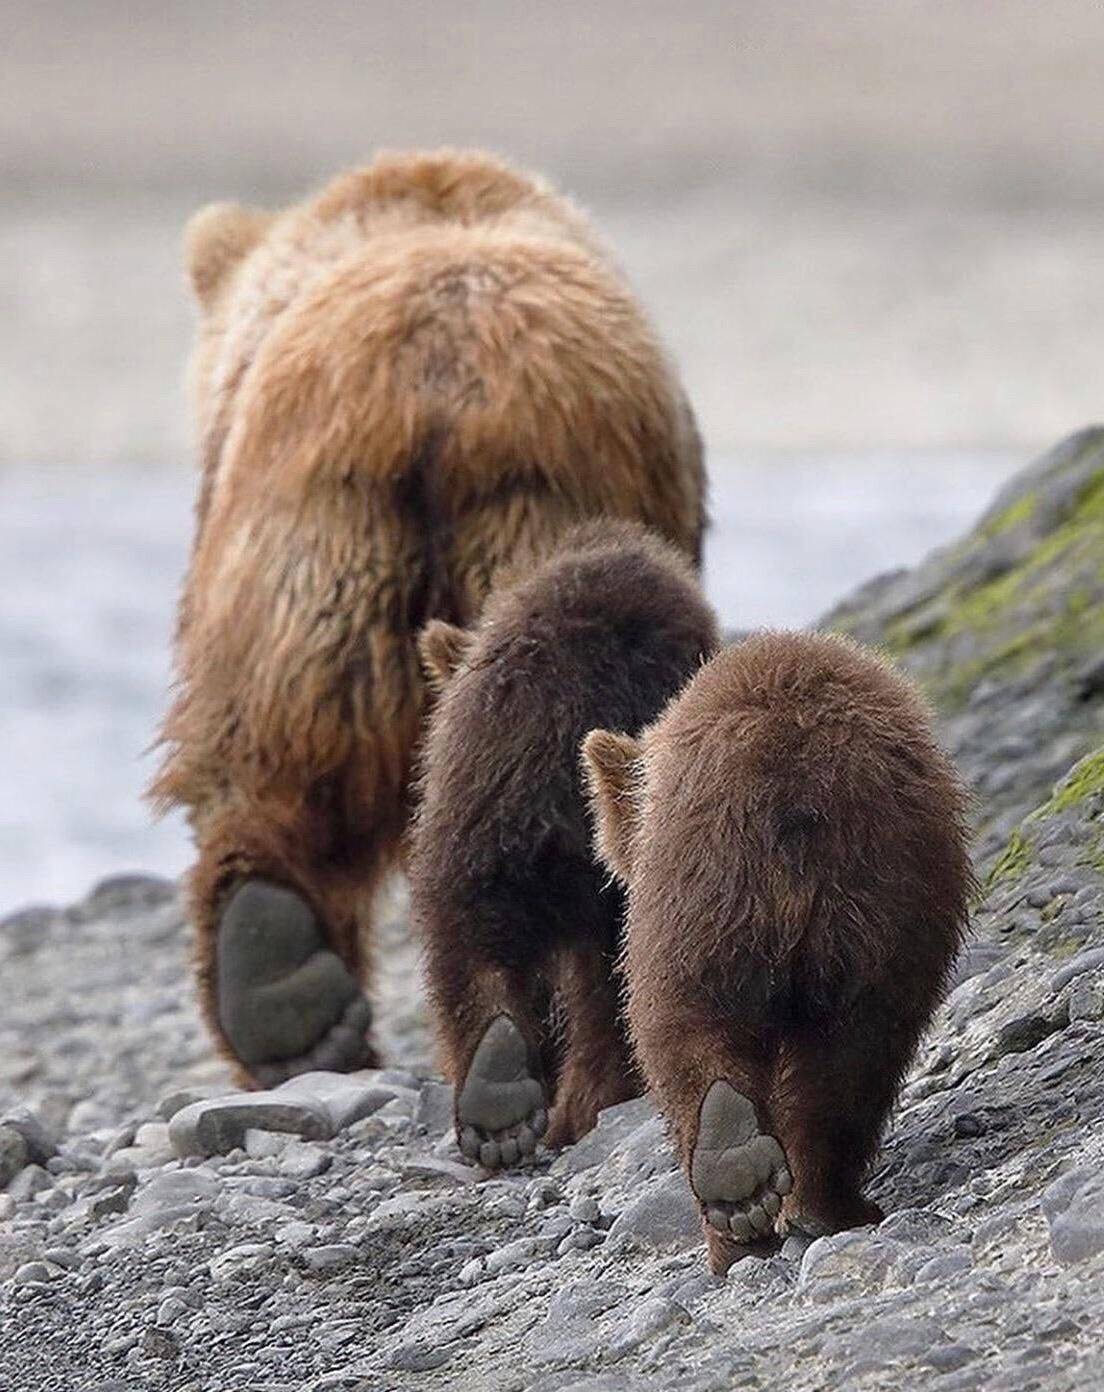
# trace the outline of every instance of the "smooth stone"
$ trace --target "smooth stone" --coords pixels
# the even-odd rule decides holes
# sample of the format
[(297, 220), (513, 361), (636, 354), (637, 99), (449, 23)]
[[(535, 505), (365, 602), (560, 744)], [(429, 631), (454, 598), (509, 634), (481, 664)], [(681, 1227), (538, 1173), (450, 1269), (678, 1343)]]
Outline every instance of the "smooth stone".
[(270, 1263), (274, 1250), (272, 1243), (247, 1243), (230, 1248), (211, 1260), (208, 1265), (212, 1278), (218, 1282), (224, 1282), (247, 1279), (256, 1275)]
[(609, 1230), (609, 1239), (630, 1238), (635, 1242), (658, 1250), (679, 1250), (702, 1241), (699, 1206), (683, 1174), (681, 1170), (663, 1176), (646, 1187), (619, 1215)]
[(1056, 971), (1050, 978), (1050, 989), (1056, 993), (1078, 976), (1104, 966), (1104, 947), (1088, 949), (1077, 954)]
[(181, 1299), (174, 1297), (170, 1297), (161, 1300), (156, 1315), (156, 1324), (160, 1327), (168, 1327), (175, 1323), (190, 1312), (189, 1306)]
[(453, 1126), (455, 1093), (452, 1085), (431, 1081), (423, 1084), (419, 1092), (418, 1101), (414, 1114), (414, 1120), (431, 1134), (440, 1134), (448, 1131)]
[(332, 1156), (317, 1145), (296, 1141), (289, 1141), (285, 1146), (277, 1163), (280, 1174), (299, 1181), (304, 1181), (317, 1177), (329, 1169), (332, 1163)]
[(655, 1116), (655, 1107), (647, 1096), (623, 1102), (600, 1112), (597, 1123), (591, 1131), (574, 1145), (568, 1148), (555, 1160), (550, 1169), (551, 1175), (565, 1177), (580, 1173), (607, 1160), (619, 1146), (646, 1122)]
[(44, 1168), (35, 1164), (28, 1164), (9, 1182), (8, 1193), (17, 1204), (26, 1201), (53, 1188), (53, 1179)]
[(29, 1164), (30, 1156), (26, 1143), (21, 1133), (13, 1127), (0, 1124), (0, 1187), (5, 1187)]
[(304, 1249), (302, 1253), (303, 1259), (308, 1267), (314, 1272), (330, 1272), (349, 1266), (357, 1260), (357, 1248), (346, 1244), (331, 1244), (317, 1247)]
[(35, 1115), (25, 1108), (15, 1108), (0, 1116), (0, 1129), (7, 1128), (13, 1129), (22, 1136), (31, 1162), (40, 1165), (45, 1165), (47, 1161), (57, 1154), (57, 1146), (55, 1138)]
[(14, 1272), (13, 1281), (15, 1285), (24, 1285), (50, 1282), (58, 1273), (57, 1267), (52, 1267), (42, 1260), (35, 1260), (23, 1264)]
[(463, 1186), (470, 1186), (480, 1182), (480, 1174), (473, 1166), (433, 1155), (421, 1155), (403, 1162), (402, 1175), (403, 1180), (433, 1180), (444, 1181)]
[(335, 1131), (329, 1113), (320, 1105), (276, 1091), (236, 1094), (228, 1097), (197, 1102), (182, 1109), (169, 1121), (169, 1137), (178, 1156), (198, 1155), (203, 1156), (224, 1155), (235, 1149), (244, 1147), (246, 1132), (251, 1129), (294, 1134), (306, 1139), (329, 1139)]
[(286, 1133), (278, 1133), (248, 1128), (244, 1136), (246, 1153), (252, 1158), (258, 1159), (269, 1158), (280, 1155), (289, 1143)]
[(1042, 1195), (1041, 1206), (1049, 1227), (1051, 1248), (1056, 1259), (1064, 1265), (1086, 1261), (1104, 1251), (1104, 1174), (1088, 1168), (1076, 1170), (1060, 1178), (1049, 1186)]
[(886, 1276), (903, 1250), (908, 1250), (900, 1243), (880, 1236), (870, 1229), (857, 1229), (817, 1238), (809, 1246), (802, 1257), (798, 1280), (798, 1290), (814, 1301), (829, 1301), (844, 1295), (849, 1296), (867, 1294), (880, 1290)]
[(532, 1236), (519, 1238), (491, 1252), (486, 1259), (486, 1269), (489, 1274), (496, 1274), (503, 1271), (519, 1269), (548, 1254), (555, 1249), (557, 1239), (551, 1237)]
[(304, 1073), (288, 1080), (275, 1089), (272, 1095), (277, 1098), (302, 1100), (305, 1105), (322, 1111), (330, 1120), (330, 1136), (379, 1110), (402, 1091), (406, 1084), (388, 1081), (392, 1075), (406, 1080), (410, 1076), (404, 1073), (393, 1075), (381, 1070), (364, 1070), (347, 1074), (317, 1070)]
[(317, 1242), (318, 1230), (314, 1225), (300, 1220), (292, 1220), (275, 1229), (274, 1238), (278, 1244), (297, 1250), (307, 1247)]
[(692, 1322), (690, 1314), (681, 1304), (653, 1295), (634, 1307), (629, 1305), (626, 1310), (628, 1317), (620, 1327), (616, 1328), (608, 1347), (608, 1356), (612, 1359), (621, 1358), (676, 1324), (687, 1325)]

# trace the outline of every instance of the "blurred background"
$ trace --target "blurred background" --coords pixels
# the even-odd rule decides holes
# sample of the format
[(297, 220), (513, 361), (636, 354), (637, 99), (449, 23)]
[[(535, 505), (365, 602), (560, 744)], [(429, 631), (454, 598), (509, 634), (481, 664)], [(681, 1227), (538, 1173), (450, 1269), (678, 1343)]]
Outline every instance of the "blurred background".
[(180, 227), (196, 205), (219, 197), (281, 205), (382, 146), (483, 145), (544, 171), (593, 212), (678, 358), (709, 448), (715, 520), (708, 586), (730, 625), (807, 622), (868, 574), (912, 561), (968, 524), (1004, 476), (1061, 435), (1104, 414), (1101, 335), (1104, 324), (1104, 6), (1097, 0), (618, 0), (433, 4), (420, 0), (192, 0), (186, 5), (119, 5), (113, 0), (46, 0), (4, 7), (0, 67), (0, 778), (0, 912), (32, 899), (65, 901), (111, 870), (180, 870), (188, 843), (178, 820), (151, 826), (138, 795), (152, 765), (143, 755), (165, 701), (172, 614), (189, 538), (193, 478), (180, 378), (191, 327), (178, 256)]

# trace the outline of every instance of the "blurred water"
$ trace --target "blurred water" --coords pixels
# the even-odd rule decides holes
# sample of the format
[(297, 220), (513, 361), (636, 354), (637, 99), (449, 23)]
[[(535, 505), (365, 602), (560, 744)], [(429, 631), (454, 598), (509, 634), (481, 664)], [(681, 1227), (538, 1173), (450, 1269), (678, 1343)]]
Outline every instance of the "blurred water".
[[(154, 764), (146, 751), (166, 700), (173, 613), (191, 529), (192, 478), (186, 473), (65, 469), (8, 470), (0, 479), (0, 779), (7, 793), (0, 803), (0, 912), (33, 900), (64, 901), (83, 893), (97, 877), (130, 868), (176, 874), (189, 862), (187, 832), (180, 817), (152, 823), (139, 797)], [(1016, 462), (1007, 456), (942, 454), (903, 457), (772, 456), (713, 462), (713, 526), (707, 554), (707, 586), (728, 627), (799, 623), (812, 619), (851, 586), (879, 570), (911, 562), (968, 525)]]

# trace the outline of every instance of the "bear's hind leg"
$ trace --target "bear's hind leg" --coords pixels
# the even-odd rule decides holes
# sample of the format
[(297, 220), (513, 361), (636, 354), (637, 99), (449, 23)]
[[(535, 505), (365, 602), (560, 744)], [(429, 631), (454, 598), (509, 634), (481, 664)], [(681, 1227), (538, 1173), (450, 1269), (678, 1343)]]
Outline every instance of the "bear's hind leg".
[[(737, 1022), (720, 1006), (709, 1007), (700, 989), (692, 986), (677, 994), (670, 991), (660, 998), (635, 988), (629, 1005), (634, 1040), (648, 1083), (656, 1092), (662, 1109), (674, 1129), (679, 1155), (701, 1210), (711, 1269), (720, 1275), (753, 1244), (761, 1246), (773, 1240), (776, 1219), (791, 1182), (786, 1156), (775, 1134), (767, 1093), (773, 1058), (773, 1042), (766, 1030), (749, 1021)], [(750, 989), (743, 999), (744, 1005), (754, 1004)]]
[(643, 1088), (621, 1020), (618, 985), (611, 957), (596, 946), (576, 948), (565, 952), (559, 970), (558, 994), (565, 1021), (565, 1044), (546, 1140), (550, 1148), (572, 1144), (592, 1129), (601, 1110), (639, 1095)]
[(197, 936), (197, 972), (202, 1011), (215, 1038), (243, 1084), (269, 1087), (299, 1073), (312, 1070), (346, 1071), (375, 1065), (379, 1061), (368, 1036), (373, 1012), (362, 990), (357, 906), (368, 900), (377, 872), (374, 867), (355, 877), (357, 895), (351, 894), (348, 871), (340, 877), (309, 855), (309, 832), (251, 809), (249, 815), (223, 815), (199, 836), (199, 859), (189, 882)]
[(882, 1210), (863, 1195), (863, 1184), (922, 1027), (903, 1011), (897, 1014), (866, 995), (840, 1020), (819, 1028), (807, 1026), (784, 1039), (771, 1104), (792, 1169), (794, 1188), (784, 1203), (780, 1230), (813, 1237), (881, 1221)]
[[(723, 1273), (745, 1245), (772, 1240), (775, 1223), (791, 1182), (785, 1154), (762, 1110), (745, 1091), (738, 1090), (727, 1078), (719, 1078), (710, 1085), (700, 1104), (696, 1137), (690, 1159), (689, 1176), (692, 1188), (703, 1209), (703, 1222), (712, 1270)], [(736, 1071), (730, 1064), (729, 1077)]]
[(547, 1031), (532, 988), (533, 969), (526, 972), (475, 956), (464, 933), (452, 933), (449, 921), (435, 920), (427, 926), (426, 974), (447, 1074), (455, 1088), (454, 1114), (458, 1144), (464, 1156), (490, 1170), (513, 1165), (533, 1154), (548, 1122), (547, 1094), (542, 1063)]

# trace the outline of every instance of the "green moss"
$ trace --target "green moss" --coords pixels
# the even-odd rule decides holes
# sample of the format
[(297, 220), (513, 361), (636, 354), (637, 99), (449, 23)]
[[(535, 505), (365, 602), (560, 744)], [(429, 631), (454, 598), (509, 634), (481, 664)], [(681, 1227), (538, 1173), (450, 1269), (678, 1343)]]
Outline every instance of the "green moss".
[(1030, 846), (1022, 831), (1018, 828), (1012, 834), (1005, 848), (991, 869), (985, 884), (986, 892), (1001, 883), (1020, 878), (1026, 871), (1030, 863)]
[(1032, 820), (1037, 820), (1075, 806), (1091, 796), (1104, 793), (1104, 746), (1081, 759), (1056, 787), (1050, 799), (1030, 815)]
[(1038, 503), (1035, 493), (1026, 493), (984, 526), (983, 533), (986, 537), (995, 537), (1029, 521), (1035, 513)]
[[(985, 895), (999, 885), (1020, 879), (1031, 866), (1033, 849), (1032, 836), (1033, 825), (1096, 796), (1104, 797), (1104, 745), (1076, 763), (1067, 775), (1056, 786), (1050, 798), (1027, 816), (1019, 828), (1014, 831), (986, 877), (984, 884)], [(1104, 874), (1104, 818), (1100, 824), (1100, 834), (1078, 850), (1077, 861)], [(1043, 911), (1043, 920), (1047, 920), (1058, 909), (1053, 904)]]
[[(1065, 519), (1034, 546), (1029, 554), (1010, 571), (975, 586), (964, 582), (902, 616), (887, 629), (886, 642), (894, 656), (907, 659), (937, 704), (947, 711), (962, 706), (980, 679), (994, 671), (1009, 673), (1029, 666), (1040, 649), (1055, 653), (1064, 664), (1079, 660), (1088, 651), (1104, 646), (1104, 468), (1088, 481)], [(1033, 495), (1026, 495), (985, 528), (983, 541), (1030, 515), (1038, 505)], [(926, 671), (923, 650), (934, 639), (945, 651), (932, 653), (938, 665)]]

